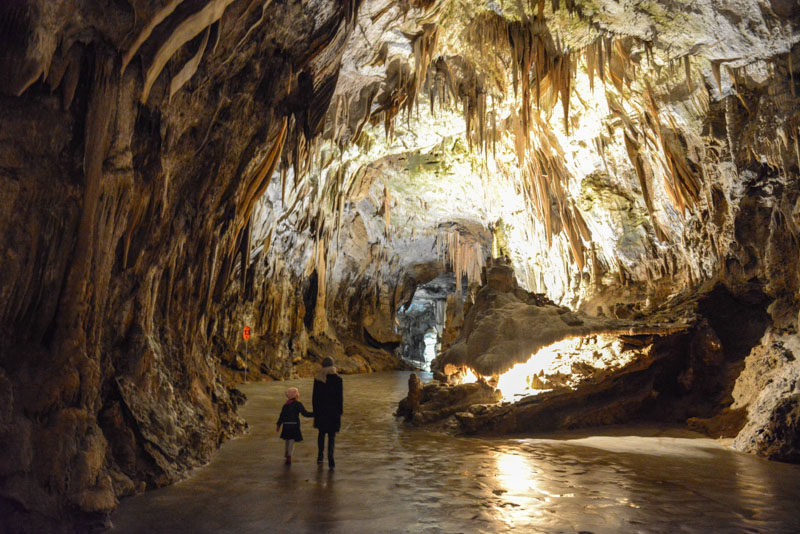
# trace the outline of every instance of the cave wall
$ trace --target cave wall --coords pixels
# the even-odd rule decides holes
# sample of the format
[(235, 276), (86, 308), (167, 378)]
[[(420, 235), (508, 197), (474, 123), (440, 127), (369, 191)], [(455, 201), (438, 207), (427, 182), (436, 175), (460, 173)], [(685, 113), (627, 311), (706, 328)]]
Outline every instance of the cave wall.
[(4, 520), (40, 521), (43, 526), (77, 518), (102, 521), (120, 497), (175, 481), (206, 460), (221, 441), (245, 427), (213, 357), (231, 272), (247, 248), (255, 202), (266, 187), (281, 151), (317, 134), (357, 5), (347, 2), (288, 2), (279, 9), (267, 9), (268, 3), (213, 0), (205, 2), (117, 2), (112, 5), (66, 1), (24, 1), (4, 3), (0, 10), (3, 29), (0, 116), (0, 273), (0, 386), (4, 407), (0, 424), (3, 445), (0, 490)]
[[(383, 204), (382, 185), (369, 186), (343, 203), (340, 223), (337, 216), (329, 217), (325, 201), (316, 201), (317, 193), (296, 188), (300, 207), (287, 209), (295, 203), (290, 196), (281, 201), (282, 186), (277, 181), (270, 185), (255, 211), (251, 248), (246, 265), (247, 274), (242, 276), (241, 265), (235, 267), (224, 301), (216, 342), (223, 347), (221, 361), (224, 373), (234, 382), (243, 378), (241, 327), (247, 323), (254, 329), (249, 353), (251, 377), (265, 376), (276, 379), (313, 375), (324, 356), (333, 357), (339, 370), (346, 373), (379, 371), (396, 368), (400, 363), (395, 351), (402, 337), (395, 332), (395, 311), (412, 297), (416, 285), (436, 276), (443, 269), (432, 252), (433, 240), (427, 240), (412, 246), (416, 253), (407, 256), (387, 242), (383, 218), (378, 213)], [(319, 233), (331, 234), (328, 239), (318, 240)]]
[[(708, 120), (708, 129), (719, 128), (719, 117), (724, 113), (730, 162), (735, 164), (735, 172), (727, 175), (723, 167), (714, 184), (716, 200), (708, 215), (718, 224), (716, 235), (706, 229), (689, 233), (697, 249), (718, 247), (718, 276), (735, 298), (751, 311), (747, 316), (729, 316), (732, 306), (723, 306), (706, 314), (722, 340), (726, 354), (745, 356), (741, 372), (727, 378), (733, 385), (731, 410), (746, 408), (749, 417), (733, 443), (739, 449), (783, 461), (798, 461), (798, 422), (787, 415), (796, 406), (800, 371), (796, 363), (798, 318), (800, 310), (800, 279), (797, 267), (800, 254), (798, 207), (800, 200), (800, 183), (797, 166), (800, 156), (797, 149), (782, 143), (781, 128), (797, 128), (797, 85), (788, 63), (799, 59), (796, 45), (789, 59), (777, 61), (771, 76), (742, 77), (739, 88), (745, 98), (722, 102)], [(780, 153), (780, 160), (767, 158), (771, 151)], [(725, 346), (725, 339), (734, 340)]]
[[(333, 355), (345, 372), (387, 369), (399, 364), (392, 351), (400, 340), (393, 330), (396, 308), (411, 298), (416, 282), (432, 279), (444, 269), (435, 252), (435, 237), (390, 243), (386, 228), (391, 206), (379, 169), (342, 191), (342, 177), (315, 172), (320, 136), (330, 125), (326, 116), (358, 14), (359, 2), (233, 2), (229, 0), (96, 3), (19, 1), (0, 6), (2, 28), (0, 134), (1, 248), (0, 391), (5, 402), (0, 429), (5, 444), (0, 481), (3, 511), (22, 523), (35, 516), (44, 526), (74, 519), (100, 522), (121, 497), (170, 483), (205, 461), (222, 440), (245, 428), (234, 407), (243, 397), (231, 386), (243, 379), (246, 367), (252, 378), (282, 378), (311, 374), (324, 356)], [(413, 2), (385, 10), (384, 26), (403, 17), (418, 6)], [(247, 323), (254, 332), (245, 352), (240, 330)]]

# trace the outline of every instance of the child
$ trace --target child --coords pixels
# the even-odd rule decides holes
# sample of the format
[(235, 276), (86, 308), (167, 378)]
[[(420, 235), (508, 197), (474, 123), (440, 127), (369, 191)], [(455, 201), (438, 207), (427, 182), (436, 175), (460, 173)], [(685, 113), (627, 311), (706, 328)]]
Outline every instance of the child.
[(300, 428), (299, 414), (309, 417), (313, 417), (313, 413), (307, 411), (299, 400), (299, 392), (297, 388), (291, 387), (286, 391), (287, 401), (283, 406), (277, 424), (276, 431), (280, 431), (282, 425), (283, 427), (280, 437), (285, 440), (285, 464), (291, 464), (291, 459), (294, 443), (303, 440)]

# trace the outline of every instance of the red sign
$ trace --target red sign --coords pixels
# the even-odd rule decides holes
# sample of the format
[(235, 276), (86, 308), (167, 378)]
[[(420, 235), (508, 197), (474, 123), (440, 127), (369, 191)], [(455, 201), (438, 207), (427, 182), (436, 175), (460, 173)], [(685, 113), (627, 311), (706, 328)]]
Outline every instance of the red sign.
[(245, 340), (249, 340), (251, 336), (251, 331), (250, 327), (246, 326), (243, 329), (243, 339)]

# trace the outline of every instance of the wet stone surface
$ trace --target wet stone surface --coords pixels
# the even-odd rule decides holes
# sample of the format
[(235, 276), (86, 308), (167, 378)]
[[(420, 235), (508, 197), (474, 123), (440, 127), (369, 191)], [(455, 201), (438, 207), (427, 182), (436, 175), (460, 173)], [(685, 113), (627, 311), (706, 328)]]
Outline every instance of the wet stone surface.
[(345, 414), (337, 443), (336, 472), (316, 465), (316, 434), (309, 419), (302, 419), (305, 441), (296, 446), (293, 465), (283, 466), (283, 444), (273, 428), (287, 387), (298, 386), (304, 403), (310, 407), (311, 380), (250, 384), (244, 387), (249, 399), (241, 412), (251, 426), (250, 434), (224, 444), (208, 465), (176, 485), (123, 501), (113, 517), (114, 532), (225, 533), (302, 532), (349, 534), (375, 532), (408, 533), (590, 532), (595, 533), (758, 532), (767, 533), (800, 532), (800, 466), (775, 463), (724, 448), (712, 440), (691, 438), (689, 434), (617, 427), (594, 437), (562, 436), (558, 439), (494, 439), (454, 438), (406, 426), (391, 414), (406, 392), (408, 373), (344, 376)]

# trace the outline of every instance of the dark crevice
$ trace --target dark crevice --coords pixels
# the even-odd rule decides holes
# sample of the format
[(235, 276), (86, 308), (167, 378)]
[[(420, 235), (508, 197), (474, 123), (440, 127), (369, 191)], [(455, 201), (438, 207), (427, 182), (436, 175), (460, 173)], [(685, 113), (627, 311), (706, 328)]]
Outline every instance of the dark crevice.
[(393, 352), (399, 347), (400, 343), (398, 342), (381, 342), (377, 340), (371, 335), (369, 333), (365, 327), (363, 331), (364, 338), (367, 344), (371, 347), (378, 349), (384, 350), (389, 352)]
[(313, 327), (315, 315), (318, 289), (318, 276), (316, 270), (315, 270), (304, 283), (303, 296), (303, 301), (305, 308), (303, 322), (306, 328), (309, 332), (313, 331)]
[(734, 295), (728, 288), (721, 284), (717, 284), (707, 296), (699, 302), (698, 310), (707, 320), (720, 339), (726, 361), (737, 361), (746, 357), (759, 342), (770, 322), (767, 307), (772, 300), (759, 289), (753, 289)]

